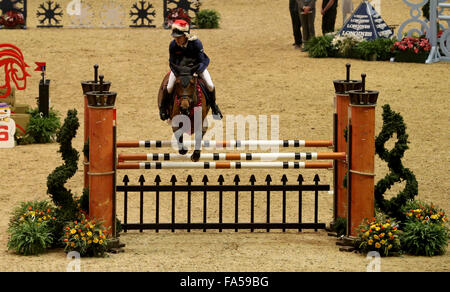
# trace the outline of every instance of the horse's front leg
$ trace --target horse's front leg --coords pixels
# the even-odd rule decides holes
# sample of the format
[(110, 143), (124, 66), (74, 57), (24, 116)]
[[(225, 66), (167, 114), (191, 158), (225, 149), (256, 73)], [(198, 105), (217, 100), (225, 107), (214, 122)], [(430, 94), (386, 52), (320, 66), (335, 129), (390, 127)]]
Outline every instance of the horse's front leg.
[[(188, 149), (184, 148), (183, 138), (183, 134), (181, 134), (177, 140), (177, 144), (179, 153), (181, 155), (186, 155), (186, 154), (188, 151)], [(174, 133), (180, 128), (173, 128)]]
[(192, 155), (191, 156), (191, 160), (194, 162), (200, 161), (199, 160), (201, 156), (201, 144), (203, 136), (203, 132), (201, 136), (198, 140), (197, 135), (196, 133), (195, 137), (195, 148)]
[(205, 133), (203, 130), (203, 112), (202, 107), (196, 107), (194, 110), (194, 127), (195, 147), (192, 156), (191, 155), (191, 160), (195, 162), (199, 161), (199, 160), (201, 156), (202, 140)]

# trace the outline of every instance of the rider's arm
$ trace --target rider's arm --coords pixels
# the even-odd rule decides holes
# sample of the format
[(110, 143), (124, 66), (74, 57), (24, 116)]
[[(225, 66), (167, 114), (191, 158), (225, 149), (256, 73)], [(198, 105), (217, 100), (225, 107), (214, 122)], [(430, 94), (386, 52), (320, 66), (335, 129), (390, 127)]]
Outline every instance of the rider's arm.
[(194, 45), (195, 46), (197, 53), (197, 58), (199, 62), (200, 67), (199, 68), (197, 71), (197, 73), (201, 73), (208, 67), (210, 60), (209, 58), (204, 52), (203, 46), (200, 40), (196, 39)]
[(176, 45), (175, 41), (172, 41), (169, 46), (169, 65), (173, 73), (174, 71), (173, 67), (172, 69), (172, 64), (176, 64), (175, 43)]

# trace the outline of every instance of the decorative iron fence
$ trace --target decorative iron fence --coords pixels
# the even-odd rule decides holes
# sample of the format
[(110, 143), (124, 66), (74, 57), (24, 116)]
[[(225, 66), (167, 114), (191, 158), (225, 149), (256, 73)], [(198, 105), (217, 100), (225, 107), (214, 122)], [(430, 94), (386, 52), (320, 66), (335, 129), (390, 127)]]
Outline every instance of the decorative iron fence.
[[(240, 177), (236, 175), (231, 185), (225, 185), (223, 176), (219, 175), (218, 184), (213, 185), (209, 184), (209, 179), (205, 174), (200, 185), (194, 185), (191, 174), (186, 179), (187, 184), (181, 185), (177, 184), (177, 178), (173, 174), (170, 185), (161, 185), (161, 178), (157, 174), (154, 185), (145, 185), (145, 179), (142, 174), (139, 179), (139, 185), (130, 185), (128, 175), (123, 176), (123, 185), (116, 185), (116, 193), (123, 193), (123, 215), (122, 227), (125, 233), (129, 230), (153, 230), (157, 231), (162, 230), (180, 230), (203, 229), (204, 233), (207, 229), (216, 229), (220, 232), (224, 229), (232, 229), (236, 232), (241, 229), (246, 229), (252, 232), (256, 229), (264, 229), (268, 232), (273, 229), (280, 229), (284, 232), (288, 229), (296, 229), (300, 231), (304, 229), (325, 229), (325, 223), (320, 223), (318, 218), (319, 192), (330, 191), (330, 185), (319, 184), (321, 178), (316, 174), (314, 178), (314, 184), (304, 185), (301, 173), (297, 180), (297, 184), (289, 184), (286, 175), (282, 175), (281, 184), (272, 184), (272, 178), (268, 174), (265, 180), (265, 184), (256, 184), (256, 179), (254, 175), (251, 176), (249, 185), (240, 184)], [(304, 222), (302, 212), (303, 192), (314, 192), (314, 222)], [(298, 197), (297, 222), (287, 222), (286, 210), (287, 206), (286, 200), (288, 192), (295, 192)], [(265, 222), (255, 222), (255, 192), (266, 192)], [(234, 222), (224, 222), (224, 192), (234, 192)], [(139, 223), (129, 223), (128, 208), (131, 193), (139, 193)], [(202, 207), (202, 222), (192, 222), (192, 194), (197, 192), (203, 194)], [(154, 223), (144, 223), (144, 196), (149, 195), (154, 196), (155, 210)], [(161, 208), (160, 203), (161, 195), (171, 194), (170, 209), (171, 218), (169, 222), (160, 222), (160, 214)], [(186, 195), (187, 204), (185, 222), (176, 222), (176, 197), (184, 194)], [(239, 204), (244, 196), (250, 196), (250, 222), (240, 222)], [(218, 217), (216, 222), (208, 222), (208, 203), (213, 195), (218, 195)], [(281, 195), (282, 202), (280, 222), (273, 222), (271, 199), (275, 195)]]

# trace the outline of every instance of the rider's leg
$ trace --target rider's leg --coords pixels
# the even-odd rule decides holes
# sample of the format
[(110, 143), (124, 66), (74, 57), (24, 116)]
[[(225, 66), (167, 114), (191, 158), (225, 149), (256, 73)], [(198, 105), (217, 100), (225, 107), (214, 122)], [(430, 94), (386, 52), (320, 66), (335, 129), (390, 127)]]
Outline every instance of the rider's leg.
[(211, 107), (213, 115), (217, 116), (221, 119), (223, 116), (217, 104), (216, 103), (216, 94), (215, 87), (213, 83), (210, 75), (207, 69), (205, 69), (201, 74), (200, 72), (200, 76), (205, 82), (209, 92), (210, 92), (209, 97), (207, 102), (208, 102)]
[(169, 118), (170, 117), (169, 110), (169, 104), (172, 99), (172, 95), (176, 78), (173, 72), (171, 71), (169, 75), (169, 78), (167, 86), (163, 90), (163, 96), (161, 101), (160, 110), (160, 116), (161, 120), (165, 120)]

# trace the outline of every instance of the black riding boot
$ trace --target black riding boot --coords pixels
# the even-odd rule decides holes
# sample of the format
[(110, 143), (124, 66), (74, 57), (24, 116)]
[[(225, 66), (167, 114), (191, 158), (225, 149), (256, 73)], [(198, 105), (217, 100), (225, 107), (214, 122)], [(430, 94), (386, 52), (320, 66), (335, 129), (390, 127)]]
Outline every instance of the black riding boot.
[(168, 93), (167, 88), (164, 88), (163, 92), (163, 96), (161, 101), (160, 112), (160, 119), (164, 121), (170, 118), (169, 109), (169, 104), (171, 100), (172, 94)]
[[(217, 104), (216, 103), (216, 92), (215, 87), (212, 92), (209, 92), (209, 102), (213, 115), (214, 116), (218, 117), (219, 120), (223, 118), (223, 116)], [(216, 117), (215, 119), (217, 119)]]

